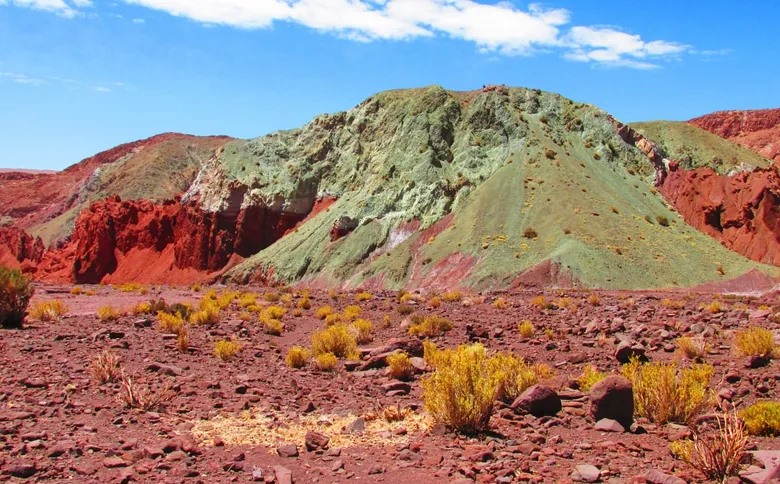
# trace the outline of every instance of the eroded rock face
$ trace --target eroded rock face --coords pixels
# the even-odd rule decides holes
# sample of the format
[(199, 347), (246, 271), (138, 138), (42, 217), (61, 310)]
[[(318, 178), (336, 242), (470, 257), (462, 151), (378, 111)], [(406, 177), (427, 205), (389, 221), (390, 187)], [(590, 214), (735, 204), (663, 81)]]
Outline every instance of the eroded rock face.
[(40, 238), (36, 238), (31, 236), (24, 231), (14, 227), (0, 227), (0, 265), (19, 267), (25, 264), (34, 264), (40, 261), (44, 252), (44, 246)]
[(767, 158), (780, 162), (780, 109), (769, 109), (765, 110), (735, 111), (723, 111), (699, 117), (688, 121), (692, 124), (752, 150)]
[(719, 175), (711, 169), (703, 168), (689, 171), (679, 169), (671, 163), (666, 180), (660, 190), (690, 225), (723, 242), (727, 247), (756, 261), (780, 266), (780, 176), (774, 168), (760, 169), (731, 176)]

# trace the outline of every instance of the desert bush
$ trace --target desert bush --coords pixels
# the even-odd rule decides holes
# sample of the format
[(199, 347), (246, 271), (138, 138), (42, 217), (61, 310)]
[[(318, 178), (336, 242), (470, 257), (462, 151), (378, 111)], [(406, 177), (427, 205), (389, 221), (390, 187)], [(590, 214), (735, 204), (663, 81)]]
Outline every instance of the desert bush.
[(355, 336), (356, 342), (359, 344), (365, 344), (373, 341), (373, 336), (372, 334), (373, 326), (370, 320), (364, 319), (356, 319), (351, 325), (351, 329)]
[(132, 314), (137, 316), (141, 315), (150, 314), (152, 313), (152, 304), (149, 302), (139, 302), (131, 310)]
[(266, 292), (263, 296), (263, 299), (267, 302), (271, 303), (275, 303), (279, 301), (281, 296), (277, 293), (272, 291), (268, 291), (270, 292)]
[(588, 296), (587, 301), (588, 303), (593, 306), (600, 306), (601, 302), (600, 297), (597, 293), (592, 293)]
[(342, 322), (343, 318), (341, 314), (335, 313), (327, 316), (324, 320), (324, 326), (329, 327)]
[(266, 334), (276, 336), (280, 336), (284, 329), (284, 324), (280, 320), (276, 319), (270, 319), (262, 322), (263, 330)]
[(257, 295), (253, 293), (247, 293), (245, 292), (240, 295), (238, 299), (238, 303), (240, 307), (245, 309), (254, 306), (256, 306), (257, 302)]
[(190, 287), (190, 289), (194, 292), (201, 292), (202, 288), (202, 284), (200, 283), (193, 283)]
[(180, 313), (173, 313), (173, 314), (163, 311), (157, 313), (158, 319), (159, 329), (165, 333), (178, 335), (184, 326), (185, 324), (185, 320)]
[(112, 286), (120, 292), (137, 292), (140, 294), (144, 295), (148, 293), (148, 288), (142, 284), (137, 282), (130, 282), (126, 283), (120, 284)]
[(495, 398), (507, 402), (512, 402), (528, 388), (551, 376), (553, 371), (546, 365), (528, 365), (523, 358), (517, 357), (510, 353), (499, 352), (488, 359), (488, 371), (495, 380), (497, 385)]
[(118, 319), (122, 316), (121, 312), (115, 308), (109, 305), (108, 305), (97, 308), (97, 316), (101, 322), (107, 322), (114, 321)]
[(389, 375), (394, 378), (401, 380), (409, 380), (413, 375), (413, 368), (409, 356), (403, 352), (397, 352), (388, 355), (386, 359), (389, 370)]
[(489, 359), (482, 344), (469, 345), (465, 345), (453, 350), (436, 350), (435, 363), (435, 371), (422, 379), (423, 400), (426, 408), (434, 420), (458, 432), (471, 433), (486, 430), (493, 411), (498, 383), (489, 370)]
[(521, 337), (526, 339), (531, 338), (534, 334), (535, 330), (534, 326), (530, 320), (524, 320), (519, 323), (518, 328), (519, 333)]
[(721, 302), (717, 300), (713, 300), (712, 302), (703, 306), (702, 309), (710, 314), (714, 314), (722, 312), (725, 308)]
[(452, 322), (445, 318), (434, 315), (430, 315), (422, 318), (417, 318), (409, 328), (409, 334), (413, 336), (436, 337), (452, 329)]
[(285, 362), (288, 367), (297, 369), (305, 367), (308, 363), (311, 358), (311, 352), (307, 349), (300, 346), (292, 346), (288, 351), (285, 357)]
[(699, 338), (696, 339), (688, 337), (681, 337), (676, 339), (676, 346), (679, 353), (691, 360), (702, 361), (709, 351), (709, 347), (703, 339)]
[(323, 371), (332, 371), (336, 368), (338, 364), (338, 360), (337, 356), (332, 353), (323, 353), (314, 357), (314, 365), (318, 370)]
[(343, 324), (337, 324), (316, 332), (311, 335), (312, 353), (317, 356), (327, 353), (331, 353), (340, 358), (345, 358), (354, 359), (358, 357), (357, 346), (356, 340), (347, 326)]
[(179, 352), (184, 353), (188, 350), (190, 343), (190, 331), (188, 325), (183, 325), (177, 334), (177, 348)]
[(509, 304), (503, 297), (499, 297), (494, 300), (493, 304), (492, 304), (494, 308), (499, 309), (503, 309), (508, 308)]
[(778, 352), (777, 348), (774, 343), (774, 337), (772, 331), (759, 327), (750, 327), (735, 333), (735, 348), (738, 353), (744, 356), (757, 356), (769, 358), (776, 357)]
[(334, 313), (334, 311), (332, 307), (327, 305), (321, 307), (316, 310), (315, 314), (317, 318), (321, 320), (325, 320), (326, 318)]
[[(194, 310), (191, 304), (187, 303), (173, 303), (175, 304), (165, 305), (163, 311), (173, 314), (177, 314), (183, 318), (187, 319), (193, 314)], [(201, 309), (205, 309), (216, 304), (212, 302), (203, 304), (203, 300), (200, 305)]]
[(42, 322), (49, 322), (58, 320), (68, 311), (66, 306), (61, 300), (53, 300), (47, 301), (40, 302), (34, 305), (29, 312), (30, 316)]
[(355, 295), (355, 301), (358, 302), (362, 302), (370, 300), (374, 297), (372, 293), (363, 291), (364, 292), (360, 292)]
[(311, 308), (311, 303), (308, 295), (304, 295), (296, 304), (296, 305), (299, 309), (308, 310)]
[(155, 392), (150, 388), (141, 388), (130, 376), (122, 375), (119, 399), (122, 402), (129, 408), (136, 408), (148, 411), (159, 407), (173, 398), (174, 394), (170, 383), (163, 387), (159, 391)]
[(765, 436), (780, 436), (780, 402), (772, 401), (760, 401), (742, 410), (739, 415), (744, 422), (746, 430), (750, 435)]
[(704, 432), (694, 429), (693, 439), (671, 442), (670, 451), (676, 456), (701, 472), (709, 479), (719, 482), (724, 482), (727, 477), (737, 475), (743, 466), (748, 442), (743, 423), (736, 414), (727, 413), (722, 415), (716, 415), (717, 429), (710, 432)]
[(579, 389), (584, 392), (588, 392), (594, 385), (607, 377), (606, 373), (598, 371), (596, 367), (592, 365), (586, 365), (583, 370), (583, 373), (576, 379), (579, 385)]
[(645, 417), (658, 424), (664, 424), (669, 422), (684, 423), (703, 412), (711, 403), (712, 395), (708, 385), (713, 373), (713, 366), (705, 364), (696, 364), (689, 368), (678, 368), (678, 363), (651, 363), (641, 364), (638, 359), (633, 359), (630, 363), (623, 366), (622, 374), (631, 381), (633, 385), (635, 408), (638, 415)]
[(342, 312), (343, 318), (346, 321), (350, 321), (356, 318), (362, 314), (362, 310), (359, 306), (355, 305), (351, 305), (344, 308)]
[(0, 326), (7, 328), (21, 328), (23, 324), (24, 319), (29, 302), (34, 292), (34, 287), (31, 281), (23, 275), (19, 270), (0, 267)]
[(397, 311), (400, 315), (408, 315), (414, 312), (416, 310), (413, 306), (405, 304), (400, 304), (402, 305), (398, 306)]
[(686, 305), (685, 301), (681, 300), (676, 300), (667, 298), (663, 298), (661, 302), (661, 306), (668, 309), (683, 309)]
[(554, 304), (560, 309), (576, 309), (576, 306), (573, 299), (569, 297), (563, 297), (558, 299), (558, 301)]
[(530, 304), (535, 307), (539, 309), (551, 309), (555, 306), (548, 301), (546, 297), (542, 295), (540, 295), (531, 299)]
[(445, 292), (442, 296), (442, 297), (445, 301), (452, 302), (457, 302), (462, 300), (462, 293), (458, 291), (448, 291), (450, 292)]
[(78, 286), (73, 286), (70, 291), (70, 294), (75, 295), (81, 295), (85, 293), (84, 289), (82, 287)]
[(441, 306), (441, 298), (437, 296), (435, 296), (431, 298), (429, 302), (429, 306), (432, 308), (437, 308)]
[(198, 326), (212, 326), (218, 324), (220, 321), (220, 311), (218, 307), (212, 304), (213, 305), (207, 305), (202, 309), (191, 313), (188, 319), (191, 324)]
[(112, 382), (118, 380), (121, 375), (121, 368), (120, 359), (118, 355), (107, 350), (99, 353), (92, 362), (90, 368), (92, 376), (98, 383), (103, 384)]
[(230, 340), (217, 340), (214, 345), (214, 355), (223, 361), (227, 361), (231, 359), (237, 355), (241, 348), (241, 346), (237, 342)]

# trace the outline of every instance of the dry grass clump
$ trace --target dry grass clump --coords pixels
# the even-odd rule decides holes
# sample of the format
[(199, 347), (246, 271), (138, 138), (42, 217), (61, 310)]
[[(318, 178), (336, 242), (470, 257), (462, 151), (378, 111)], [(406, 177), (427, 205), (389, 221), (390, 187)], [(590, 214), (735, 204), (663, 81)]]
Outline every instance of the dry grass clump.
[(34, 293), (34, 287), (30, 279), (22, 275), (21, 271), (0, 266), (0, 327), (7, 328), (22, 328), (24, 319), (29, 302)]
[(386, 361), (388, 365), (388, 372), (391, 377), (400, 380), (408, 380), (412, 378), (414, 371), (410, 358), (405, 352), (396, 352), (387, 356)]
[(60, 300), (52, 300), (50, 301), (45, 301), (37, 303), (30, 309), (29, 314), (32, 318), (36, 319), (42, 322), (49, 322), (59, 320), (68, 310), (67, 306)]
[(217, 340), (214, 345), (214, 355), (223, 361), (227, 361), (231, 359), (236, 356), (241, 349), (240, 344), (234, 341), (230, 340)]
[(240, 307), (246, 309), (257, 306), (257, 295), (253, 293), (245, 292), (246, 293), (241, 293), (238, 299), (238, 303)]
[(342, 312), (343, 318), (346, 321), (350, 321), (356, 318), (362, 314), (362, 310), (359, 306), (355, 305), (351, 305), (344, 308)]
[(172, 399), (174, 395), (171, 384), (169, 383), (159, 390), (155, 392), (150, 388), (142, 388), (130, 377), (123, 374), (121, 380), (121, 387), (118, 399), (125, 404), (128, 408), (135, 408), (147, 411), (157, 408), (161, 406)]
[(356, 340), (349, 328), (343, 324), (336, 324), (325, 329), (315, 332), (311, 335), (312, 353), (317, 356), (327, 353), (332, 353), (337, 357), (341, 358), (356, 359), (359, 357)]
[(488, 370), (497, 383), (495, 398), (507, 402), (512, 402), (527, 389), (552, 375), (552, 369), (544, 364), (528, 365), (523, 358), (517, 357), (510, 353), (499, 352), (488, 359)]
[(315, 314), (317, 318), (321, 320), (325, 320), (328, 316), (332, 315), (334, 312), (333, 308), (330, 306), (326, 305), (321, 307), (316, 310)]
[(220, 310), (218, 304), (210, 299), (205, 301), (202, 301), (200, 305), (201, 309), (190, 314), (188, 319), (190, 323), (196, 326), (212, 326), (217, 325), (220, 321)]
[(70, 294), (75, 295), (81, 295), (85, 293), (84, 289), (82, 287), (78, 286), (73, 286), (70, 291)]
[(435, 309), (441, 306), (442, 302), (441, 303), (441, 298), (437, 296), (435, 296), (430, 299), (429, 304), (430, 307)]
[(577, 378), (577, 382), (579, 385), (579, 389), (584, 392), (588, 392), (593, 386), (607, 377), (607, 373), (601, 372), (593, 365), (586, 365), (583, 370), (583, 373)]
[(148, 288), (142, 284), (135, 282), (126, 283), (112, 286), (118, 291), (127, 293), (132, 292), (137, 292), (140, 294), (144, 295), (148, 293)]
[(138, 302), (131, 310), (132, 314), (136, 316), (150, 314), (153, 312), (152, 304), (149, 302)]
[(555, 303), (555, 307), (562, 309), (567, 309), (576, 310), (577, 308), (575, 303), (573, 299), (569, 297), (562, 297)]
[(259, 315), (259, 320), (265, 333), (278, 336), (282, 334), (284, 327), (281, 319), (286, 313), (286, 309), (278, 306), (269, 306), (262, 310)]
[(714, 300), (708, 304), (702, 306), (702, 309), (706, 312), (713, 314), (719, 313), (725, 310), (725, 306), (719, 300)]
[(332, 326), (338, 323), (341, 323), (343, 319), (341, 314), (335, 313), (327, 316), (323, 321), (325, 326), (328, 327)]
[(599, 306), (601, 305), (601, 301), (600, 296), (596, 293), (592, 293), (588, 296), (587, 301), (588, 303), (593, 306)]
[(190, 288), (193, 292), (201, 292), (202, 288), (202, 284), (196, 282), (191, 285)]
[(694, 361), (703, 361), (710, 349), (709, 345), (701, 338), (680, 337), (676, 341), (676, 345), (678, 352), (687, 358)]
[(670, 451), (676, 456), (701, 472), (709, 479), (720, 482), (731, 476), (737, 475), (742, 468), (745, 459), (748, 440), (743, 423), (736, 414), (728, 413), (716, 416), (717, 429), (709, 432), (704, 432), (694, 429), (694, 435), (692, 440), (675, 441), (670, 444)]
[(264, 302), (265, 301), (271, 303), (275, 303), (279, 301), (280, 300), (280, 296), (278, 293), (271, 291), (267, 292), (263, 295)]
[(524, 320), (519, 323), (518, 328), (519, 333), (522, 338), (527, 339), (531, 338), (534, 334), (535, 330), (534, 326), (530, 320)]
[(290, 368), (299, 369), (305, 367), (309, 362), (311, 358), (311, 352), (307, 349), (300, 346), (293, 346), (288, 351), (285, 357), (285, 363)]
[(405, 316), (410, 314), (414, 312), (415, 310), (414, 306), (413, 306), (406, 304), (402, 304), (398, 306), (397, 311), (400, 315)]
[(315, 356), (314, 361), (314, 366), (317, 370), (330, 372), (335, 370), (338, 365), (338, 358), (332, 353), (325, 353)]
[(300, 309), (305, 310), (309, 310), (311, 307), (310, 297), (309, 297), (308, 293), (306, 293), (297, 301), (296, 306)]
[(353, 322), (350, 327), (353, 333), (358, 344), (365, 344), (373, 341), (373, 336), (372, 332), (373, 328), (371, 321), (364, 319), (358, 319)]
[(183, 316), (179, 313), (170, 313), (163, 311), (157, 313), (158, 319), (159, 329), (165, 333), (178, 335), (182, 330), (186, 322)]
[(736, 351), (743, 356), (756, 356), (768, 358), (772, 358), (777, 356), (778, 350), (774, 342), (774, 336), (771, 331), (760, 327), (749, 327), (736, 333), (734, 342)]
[(449, 291), (447, 292), (446, 292), (441, 296), (445, 301), (450, 302), (457, 302), (462, 300), (462, 293), (458, 291)]
[(692, 418), (702, 413), (712, 403), (712, 393), (708, 386), (713, 373), (713, 366), (705, 364), (696, 364), (689, 368), (678, 368), (678, 363), (651, 363), (641, 364), (638, 359), (633, 359), (630, 363), (623, 366), (622, 374), (631, 381), (633, 385), (635, 407), (638, 415), (645, 417), (658, 424), (664, 424), (669, 422), (686, 423)]
[(91, 364), (90, 369), (93, 379), (102, 384), (109, 383), (118, 380), (122, 373), (120, 357), (116, 354), (107, 350), (102, 352), (95, 358)]
[(412, 323), (409, 328), (409, 334), (413, 336), (433, 337), (438, 336), (452, 329), (452, 322), (445, 318), (435, 315), (431, 315), (423, 317), (412, 317)]
[(358, 302), (362, 302), (370, 300), (373, 298), (373, 294), (369, 292), (360, 292), (355, 295), (355, 301)]
[(190, 331), (188, 325), (182, 326), (177, 334), (177, 348), (179, 352), (184, 353), (188, 350), (190, 343)]
[(548, 301), (544, 295), (540, 295), (531, 299), (530, 304), (535, 307), (539, 309), (550, 309), (554, 308), (554, 304)]
[(750, 435), (765, 436), (780, 436), (780, 402), (772, 401), (760, 401), (742, 410), (739, 415), (744, 422), (746, 430)]
[(499, 297), (495, 299), (493, 303), (493, 307), (497, 309), (503, 309), (508, 308), (509, 304), (503, 297)]
[(661, 306), (668, 309), (683, 309), (686, 305), (685, 300), (677, 300), (665, 298), (661, 302)]
[(96, 314), (101, 322), (107, 322), (114, 321), (120, 318), (123, 315), (120, 311), (109, 305), (99, 307)]

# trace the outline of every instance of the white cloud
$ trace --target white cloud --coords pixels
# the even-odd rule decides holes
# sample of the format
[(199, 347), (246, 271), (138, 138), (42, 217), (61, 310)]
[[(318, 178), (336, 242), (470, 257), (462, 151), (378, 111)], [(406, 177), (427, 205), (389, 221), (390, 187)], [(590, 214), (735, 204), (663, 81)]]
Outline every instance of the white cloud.
[(94, 91), (102, 93), (107, 93), (111, 92), (111, 89), (107, 87), (103, 86), (96, 86), (95, 88), (94, 86)]
[[(608, 27), (580, 26), (568, 27), (572, 14), (566, 9), (546, 9), (534, 3), (523, 9), (508, 1), (489, 3), (481, 0), (122, 0), (127, 3), (161, 11), (210, 26), (221, 25), (246, 29), (270, 28), (277, 22), (293, 23), (356, 41), (406, 40), (424, 37), (446, 37), (473, 43), (480, 51), (511, 55), (526, 55), (542, 50), (554, 50), (568, 60), (641, 69), (657, 68), (660, 61), (676, 58), (693, 49), (679, 43), (660, 40), (645, 41), (639, 36)], [(91, 6), (91, 0), (34, 0), (0, 0), (0, 5), (11, 4), (56, 12), (65, 16), (73, 16), (79, 8)], [(132, 19), (138, 24), (143, 19)]]
[(25, 74), (20, 73), (8, 72), (0, 72), (0, 78), (8, 79), (12, 82), (19, 84), (24, 84), (36, 86), (42, 85), (46, 83), (46, 81), (42, 79), (30, 77)]

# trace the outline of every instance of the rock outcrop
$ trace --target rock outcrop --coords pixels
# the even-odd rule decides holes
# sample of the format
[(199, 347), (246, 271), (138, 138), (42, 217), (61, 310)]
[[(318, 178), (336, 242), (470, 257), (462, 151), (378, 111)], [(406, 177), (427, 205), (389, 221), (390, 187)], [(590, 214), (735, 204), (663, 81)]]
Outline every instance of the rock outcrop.
[(0, 265), (18, 268), (23, 266), (28, 267), (38, 263), (42, 258), (45, 248), (40, 238), (32, 237), (24, 231), (15, 227), (0, 227)]
[(692, 119), (690, 123), (750, 149), (769, 159), (780, 162), (780, 109), (767, 109), (765, 110), (739, 110), (718, 112)]

